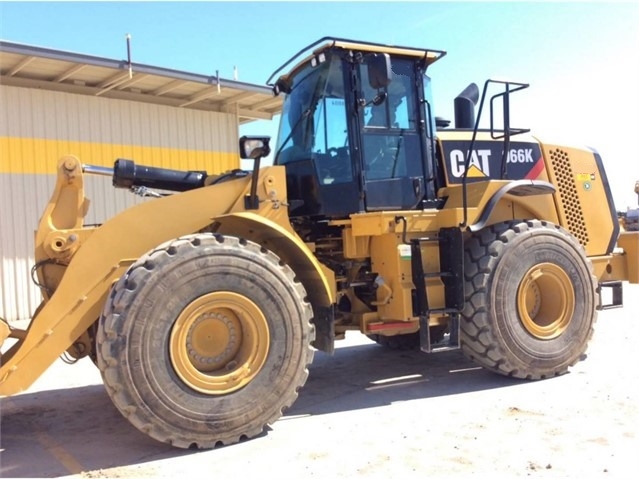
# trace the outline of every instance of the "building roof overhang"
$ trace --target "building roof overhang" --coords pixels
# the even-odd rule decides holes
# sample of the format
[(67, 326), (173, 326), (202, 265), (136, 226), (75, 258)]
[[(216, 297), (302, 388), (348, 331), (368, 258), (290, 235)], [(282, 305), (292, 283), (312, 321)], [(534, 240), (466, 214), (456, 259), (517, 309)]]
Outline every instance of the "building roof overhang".
[(240, 124), (256, 120), (270, 120), (281, 111), (283, 99), (274, 95), (270, 87), (221, 78), (217, 75), (209, 76), (142, 64), (87, 55), (4, 41), (0, 41), (0, 84), (127, 100), (198, 110), (232, 113), (236, 113)]

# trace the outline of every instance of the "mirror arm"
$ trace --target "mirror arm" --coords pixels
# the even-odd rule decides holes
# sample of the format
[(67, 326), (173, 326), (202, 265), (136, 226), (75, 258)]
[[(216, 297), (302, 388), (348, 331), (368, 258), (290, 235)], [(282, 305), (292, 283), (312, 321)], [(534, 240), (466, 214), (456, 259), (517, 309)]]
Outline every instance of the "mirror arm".
[(378, 106), (382, 104), (387, 98), (387, 93), (385, 92), (379, 92), (374, 98), (368, 101), (367, 102), (365, 98), (362, 98), (358, 99), (358, 102), (359, 106), (363, 108), (368, 106), (371, 104), (375, 105), (373, 106)]
[(260, 166), (261, 156), (257, 156), (254, 160), (253, 170), (252, 173), (250, 193), (244, 197), (244, 205), (246, 210), (255, 210), (259, 208), (259, 198), (257, 194), (257, 186)]

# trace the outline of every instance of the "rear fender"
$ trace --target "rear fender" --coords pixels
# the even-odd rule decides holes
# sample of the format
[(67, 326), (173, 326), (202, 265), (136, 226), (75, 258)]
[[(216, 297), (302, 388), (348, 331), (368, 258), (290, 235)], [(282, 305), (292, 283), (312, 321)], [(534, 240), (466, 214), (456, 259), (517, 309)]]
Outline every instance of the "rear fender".
[[(502, 199), (506, 194), (510, 195), (510, 200), (516, 203), (521, 203), (526, 207), (530, 205), (525, 204), (532, 200), (526, 199), (531, 196), (555, 194), (556, 190), (555, 186), (545, 181), (533, 180), (516, 180), (508, 183), (501, 187), (489, 200), (484, 206), (481, 213), (474, 224), (468, 227), (470, 231), (476, 232), (482, 229), (487, 225), (492, 214)], [(541, 219), (549, 219), (547, 218), (538, 218)]]

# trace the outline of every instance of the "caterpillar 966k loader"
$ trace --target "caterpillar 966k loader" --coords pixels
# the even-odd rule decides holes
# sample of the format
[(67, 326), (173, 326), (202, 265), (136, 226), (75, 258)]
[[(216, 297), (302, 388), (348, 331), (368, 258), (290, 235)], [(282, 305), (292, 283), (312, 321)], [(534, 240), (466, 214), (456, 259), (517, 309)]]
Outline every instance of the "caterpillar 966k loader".
[[(286, 94), (273, 166), (260, 168), (260, 159), (269, 153), (269, 138), (243, 137), (240, 142), (241, 157), (255, 160), (253, 172), (233, 171), (220, 175), (149, 168), (121, 158), (107, 171), (116, 187), (156, 189), (163, 193), (96, 226), (83, 226), (88, 203), (83, 188), (83, 175), (106, 172), (69, 156), (59, 161), (57, 185), (36, 232), (35, 272), (44, 298), (26, 331), (19, 331), (0, 320), (1, 339), (14, 338), (14, 344), (1, 356), (0, 395), (13, 395), (29, 387), (64, 351), (76, 358), (88, 356), (99, 366), (107, 391), (116, 406), (133, 425), (155, 439), (181, 447), (213, 447), (256, 435), (293, 403), (306, 380), (315, 349), (330, 353), (347, 331), (355, 330), (388, 347), (419, 348), (426, 352), (458, 348), (483, 367), (510, 377), (536, 379), (560, 375), (580, 359), (591, 336), (598, 309), (622, 305), (622, 281), (639, 282), (639, 232), (621, 231), (600, 155), (596, 151), (546, 143), (510, 125), (509, 97), (527, 84), (487, 81), (482, 93), (473, 84), (456, 99), (454, 129), (435, 117), (427, 69), (445, 52), (325, 38), (303, 50), (275, 73), (303, 57), (272, 84), (276, 94)], [(478, 128), (488, 90), (498, 89), (486, 104), (491, 114), (490, 128)]]

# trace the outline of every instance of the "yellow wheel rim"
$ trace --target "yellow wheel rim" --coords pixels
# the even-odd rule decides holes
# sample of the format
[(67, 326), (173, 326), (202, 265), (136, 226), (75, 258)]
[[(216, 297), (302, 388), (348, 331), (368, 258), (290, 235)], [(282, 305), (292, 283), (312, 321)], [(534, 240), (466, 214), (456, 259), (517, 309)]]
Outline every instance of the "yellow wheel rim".
[(269, 349), (269, 331), (266, 319), (256, 304), (244, 296), (230, 292), (214, 292), (199, 297), (186, 306), (173, 326), (170, 337), (170, 358), (176, 373), (189, 387), (205, 394), (218, 395), (230, 393), (243, 387), (255, 377), (265, 363)]
[(569, 277), (559, 266), (551, 263), (543, 263), (533, 267), (528, 271), (519, 287), (517, 295), (517, 305), (521, 321), (526, 330), (535, 337), (541, 339), (549, 339), (556, 338), (564, 332), (571, 320), (575, 305), (575, 293)]

